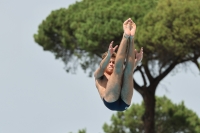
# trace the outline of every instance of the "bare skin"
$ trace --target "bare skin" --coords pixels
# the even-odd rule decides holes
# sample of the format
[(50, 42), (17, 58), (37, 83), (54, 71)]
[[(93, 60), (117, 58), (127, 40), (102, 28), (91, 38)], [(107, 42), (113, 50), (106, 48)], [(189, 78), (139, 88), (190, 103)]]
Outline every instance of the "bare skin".
[[(143, 49), (142, 47), (140, 51), (139, 54), (135, 48), (134, 50), (134, 45), (133, 36), (135, 35), (136, 27), (135, 23), (129, 18), (123, 24), (124, 34), (122, 39), (117, 53), (116, 58), (111, 58), (111, 56), (118, 46), (112, 47), (113, 41), (111, 42), (109, 47), (107, 56), (101, 61), (100, 66), (95, 72), (94, 74), (96, 86), (102, 99), (104, 98), (107, 102), (114, 102), (121, 96), (122, 100), (127, 104), (130, 106), (133, 93), (133, 73), (134, 69), (141, 60), (142, 60), (143, 56)], [(130, 40), (128, 52), (127, 58), (126, 55), (126, 51), (128, 43), (127, 42), (127, 36), (132, 38)], [(125, 57), (127, 62), (125, 68), (124, 67), (124, 63)]]

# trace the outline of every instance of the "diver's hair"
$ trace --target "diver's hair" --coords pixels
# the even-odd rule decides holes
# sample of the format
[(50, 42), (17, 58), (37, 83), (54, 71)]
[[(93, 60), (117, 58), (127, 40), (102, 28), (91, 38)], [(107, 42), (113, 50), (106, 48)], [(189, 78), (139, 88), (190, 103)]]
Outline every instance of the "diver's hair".
[[(107, 56), (108, 52), (106, 52), (102, 54), (102, 59), (103, 59)], [(113, 52), (112, 56), (110, 57), (112, 58), (116, 58), (116, 52)]]

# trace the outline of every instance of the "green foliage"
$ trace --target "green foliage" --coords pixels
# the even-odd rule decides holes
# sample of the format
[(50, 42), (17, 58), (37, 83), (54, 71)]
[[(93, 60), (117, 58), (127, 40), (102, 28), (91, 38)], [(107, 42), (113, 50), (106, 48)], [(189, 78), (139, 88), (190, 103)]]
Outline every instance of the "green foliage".
[[(192, 0), (147, 0), (117, 0), (113, 1), (107, 0), (83, 0), (71, 5), (67, 9), (63, 8), (53, 11), (51, 13), (40, 25), (37, 34), (34, 34), (34, 38), (37, 43), (42, 46), (45, 50), (53, 52), (57, 58), (61, 58), (66, 64), (70, 62), (79, 62), (84, 70), (90, 68), (94, 69), (94, 64), (99, 63), (98, 57), (107, 50), (109, 43), (113, 40), (115, 44), (119, 44), (123, 33), (122, 26), (123, 21), (130, 17), (137, 23), (137, 31), (135, 39), (136, 47), (144, 47), (144, 63), (155, 60), (159, 60), (159, 64), (163, 67), (168, 65), (168, 63), (174, 60), (181, 62), (181, 60), (191, 60), (191, 57), (199, 57), (200, 53), (198, 49), (200, 49), (200, 38), (199, 40), (200, 32), (200, 1)], [(70, 65), (67, 68), (68, 71), (72, 70)], [(89, 60), (83, 60), (88, 56)], [(169, 55), (166, 58), (166, 53)], [(78, 66), (76, 64), (72, 67)], [(73, 57), (76, 57), (76, 61)], [(89, 61), (89, 65), (86, 63)]]
[[(84, 0), (69, 6), (68, 9), (61, 8), (61, 9), (53, 11), (51, 13), (40, 25), (37, 34), (34, 34), (34, 38), (37, 43), (45, 50), (53, 52), (57, 58), (61, 58), (66, 64), (74, 61), (74, 56), (79, 60), (82, 67), (85, 70), (94, 66), (94, 64), (99, 63), (98, 57), (107, 50), (109, 44), (113, 39), (116, 45), (120, 43), (123, 31), (122, 26), (123, 21), (130, 17), (137, 23), (141, 23), (144, 16), (151, 8), (155, 6), (155, 0), (146, 1), (144, 0), (120, 0), (116, 1), (104, 0), (105, 1), (97, 0)], [(83, 59), (89, 57), (87, 61)], [(87, 64), (88, 61), (93, 64)], [(70, 71), (70, 66), (68, 66), (68, 70)]]
[[(185, 107), (184, 103), (183, 102), (179, 104), (173, 104), (169, 99), (164, 96), (165, 97), (156, 97), (157, 105), (156, 103), (155, 114), (155, 131), (158, 133), (175, 133), (179, 132), (184, 133), (199, 133), (200, 131), (200, 117), (199, 119), (196, 113), (195, 113), (191, 110)], [(111, 124), (109, 125), (105, 123), (103, 127), (105, 133), (139, 133), (144, 132), (144, 127), (142, 119), (143, 114), (144, 110), (144, 103), (140, 104), (132, 104), (130, 108), (127, 110), (123, 112), (118, 112), (112, 116), (111, 120)]]
[(200, 37), (199, 39), (200, 31), (200, 1), (192, 0), (166, 0), (158, 2), (156, 8), (155, 8), (146, 14), (143, 20), (142, 26), (138, 26), (139, 28), (139, 33), (137, 41), (139, 46), (143, 46), (147, 50), (146, 54), (152, 55), (147, 57), (158, 60), (161, 65), (166, 65), (171, 61), (176, 60), (181, 62), (181, 60), (189, 60), (193, 57), (199, 57), (200, 53), (199, 48), (200, 50)]

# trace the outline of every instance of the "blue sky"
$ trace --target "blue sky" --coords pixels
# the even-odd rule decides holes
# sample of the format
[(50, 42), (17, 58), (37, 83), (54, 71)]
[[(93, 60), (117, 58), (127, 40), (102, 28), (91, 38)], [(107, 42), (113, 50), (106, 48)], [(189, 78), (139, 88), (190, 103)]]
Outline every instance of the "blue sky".
[[(64, 69), (64, 64), (61, 60), (56, 60), (52, 53), (43, 51), (42, 47), (35, 43), (32, 34), (37, 33), (38, 25), (49, 15), (51, 11), (63, 7), (67, 8), (70, 4), (75, 3), (75, 0), (59, 0), (55, 1), (51, 0), (47, 1), (41, 0), (20, 0), (16, 1), (12, 0), (0, 0), (0, 48), (0, 109), (0, 133), (67, 133), (71, 132), (76, 133), (80, 129), (87, 128), (87, 133), (102, 133), (102, 126), (104, 122), (109, 123), (111, 115), (115, 113), (107, 109), (102, 102), (95, 87), (93, 78), (88, 78), (86, 74), (80, 69), (78, 70), (76, 75), (66, 73)], [(160, 84), (156, 93), (159, 97), (165, 95), (175, 103), (179, 103), (184, 100), (186, 106), (194, 111), (200, 116), (200, 107), (198, 103), (200, 100), (200, 74), (197, 68), (189, 62), (186, 70), (178, 66), (178, 71), (171, 72)], [(132, 101), (134, 103), (140, 103), (142, 100), (141, 96), (135, 91)], [(134, 77), (141, 80), (137, 72)]]

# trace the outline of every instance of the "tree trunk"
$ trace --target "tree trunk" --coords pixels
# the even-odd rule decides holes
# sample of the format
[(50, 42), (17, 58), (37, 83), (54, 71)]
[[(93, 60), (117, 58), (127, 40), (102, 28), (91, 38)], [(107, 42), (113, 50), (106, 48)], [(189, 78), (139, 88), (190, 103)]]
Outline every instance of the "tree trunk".
[[(154, 121), (155, 115), (155, 104), (156, 106), (155, 93), (156, 89), (160, 81), (177, 65), (175, 64), (179, 64), (181, 62), (177, 62), (178, 58), (177, 60), (171, 63), (171, 65), (162, 72), (161, 71), (162, 68), (160, 69), (159, 74), (157, 77), (153, 77), (151, 74), (150, 70), (148, 67), (148, 63), (144, 63), (147, 65), (143, 65), (139, 67), (137, 67), (137, 69), (140, 73), (143, 79), (144, 85), (140, 87), (134, 79), (134, 86), (137, 91), (142, 95), (144, 103), (145, 109), (145, 111), (142, 117), (142, 118), (144, 125), (144, 129), (145, 133), (154, 133), (156, 132), (155, 127), (155, 119)], [(150, 84), (147, 88), (147, 82), (145, 77), (145, 73), (150, 83)], [(142, 69), (143, 66), (143, 71)]]
[(155, 133), (155, 126), (154, 128), (155, 124), (154, 118), (155, 110), (155, 106), (156, 102), (155, 97), (155, 89), (147, 88), (146, 88), (142, 96), (143, 96), (143, 98), (145, 106), (145, 112), (142, 118), (142, 119), (144, 123), (144, 125), (145, 133)]

